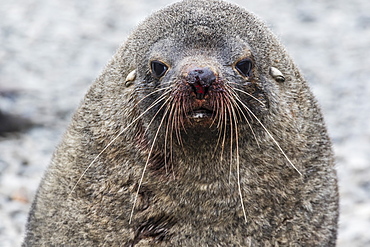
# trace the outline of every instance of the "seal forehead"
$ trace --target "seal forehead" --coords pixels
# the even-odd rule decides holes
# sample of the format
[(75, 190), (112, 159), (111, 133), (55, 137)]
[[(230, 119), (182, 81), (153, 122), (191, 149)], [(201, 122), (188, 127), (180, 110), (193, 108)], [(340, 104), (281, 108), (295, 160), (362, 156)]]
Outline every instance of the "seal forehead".
[[(232, 39), (238, 39), (243, 42), (234, 42), (234, 44), (243, 43), (248, 46), (256, 58), (257, 63), (260, 59), (265, 61), (262, 66), (269, 67), (271, 62), (273, 53), (275, 61), (288, 60), (284, 55), (284, 49), (276, 38), (261, 20), (253, 14), (242, 8), (236, 5), (215, 0), (189, 0), (173, 4), (153, 14), (144, 21), (129, 38), (126, 46), (121, 51), (126, 49), (125, 53), (134, 55), (127, 56), (131, 64), (142, 64), (150, 55), (153, 47), (162, 40), (172, 40), (175, 44), (177, 41), (177, 47), (187, 47), (200, 50), (203, 48), (210, 48), (216, 50), (222, 47), (225, 52), (225, 44), (230, 44)], [(230, 49), (232, 57), (240, 57), (235, 53), (238, 49), (234, 47)], [(181, 53), (185, 49), (178, 49), (171, 54)]]
[(202, 39), (211, 39), (218, 36), (217, 33), (217, 29), (214, 29), (208, 26), (204, 25), (196, 25), (198, 26), (193, 26), (191, 30), (192, 30), (194, 37), (195, 38)]
[[(205, 40), (217, 39), (218, 37), (225, 36), (225, 34), (230, 33), (230, 28), (234, 29), (233, 22), (230, 18), (230, 13), (235, 13), (234, 8), (241, 10), (237, 6), (225, 4), (231, 8), (226, 8), (217, 1), (184, 1), (172, 5), (155, 13), (140, 25), (134, 35), (137, 40), (140, 37), (144, 40), (155, 42), (160, 39), (164, 38), (173, 37), (180, 38), (180, 37), (192, 39)], [(152, 39), (148, 39), (149, 35)]]

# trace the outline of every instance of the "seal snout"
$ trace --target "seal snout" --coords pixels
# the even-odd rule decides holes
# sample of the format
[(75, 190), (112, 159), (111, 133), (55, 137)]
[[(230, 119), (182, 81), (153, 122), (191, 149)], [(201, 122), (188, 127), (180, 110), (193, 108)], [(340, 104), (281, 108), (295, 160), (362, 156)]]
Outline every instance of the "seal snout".
[(211, 68), (207, 67), (201, 68), (203, 67), (198, 67), (190, 69), (185, 79), (186, 79), (187, 83), (192, 86), (192, 87), (197, 99), (201, 100), (204, 99), (204, 98), (207, 93), (209, 88), (216, 80), (216, 76), (214, 72), (213, 72)]

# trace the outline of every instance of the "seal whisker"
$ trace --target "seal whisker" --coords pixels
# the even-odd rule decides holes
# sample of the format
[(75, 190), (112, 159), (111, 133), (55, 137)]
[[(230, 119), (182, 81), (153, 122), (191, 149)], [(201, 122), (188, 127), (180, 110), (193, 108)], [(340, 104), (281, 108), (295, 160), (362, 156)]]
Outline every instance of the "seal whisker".
[[(170, 163), (173, 164), (173, 133), (175, 129), (176, 133), (178, 128), (177, 125), (176, 127), (179, 117), (177, 111), (179, 109), (180, 109), (179, 105), (179, 101), (174, 98), (174, 97), (170, 96), (168, 101), (166, 103), (166, 114), (163, 116), (167, 118), (166, 124), (165, 141), (164, 147), (165, 157), (167, 157), (167, 150), (169, 150), (170, 154)], [(177, 132), (176, 134), (180, 145), (182, 145), (181, 137)], [(165, 159), (166, 174), (168, 173), (167, 168), (167, 159)], [(172, 168), (172, 172), (173, 170), (173, 166)]]
[[(216, 154), (220, 153), (220, 158), (222, 161), (223, 157), (223, 147), (221, 143), (222, 135), (223, 137), (222, 132), (224, 131), (222, 125), (221, 127), (218, 123), (216, 127), (218, 130), (218, 136), (216, 145), (213, 152), (212, 158), (215, 158)], [(218, 115), (221, 115), (217, 113), (218, 114), (215, 117), (214, 121), (216, 121), (216, 118), (221, 118)], [(221, 152), (217, 152), (219, 146), (221, 146)], [(218, 108), (216, 109), (221, 109), (219, 108)], [(220, 121), (219, 119), (218, 121)]]
[(235, 108), (232, 106), (235, 106), (235, 104), (230, 104), (230, 107), (232, 111), (232, 117), (233, 117), (232, 121), (234, 121), (235, 126), (234, 131), (235, 129), (235, 138), (236, 156), (236, 160), (237, 178), (237, 182), (238, 188), (241, 204), (242, 209), (246, 224), (247, 222), (247, 217), (245, 208), (244, 204), (244, 200), (241, 187), (240, 170), (240, 165), (239, 146), (239, 137), (238, 124), (238, 120), (236, 115)]
[(166, 96), (165, 94), (160, 97), (159, 98), (158, 102), (152, 104), (153, 106), (151, 107), (153, 107), (157, 104), (164, 100), (163, 104), (160, 107), (154, 115), (147, 126), (146, 130), (145, 130), (144, 134), (146, 134), (149, 129), (150, 126), (153, 122), (160, 112), (170, 100), (170, 98), (167, 98), (166, 100)]
[(156, 93), (167, 90), (171, 88), (171, 86), (167, 86), (169, 87), (165, 87), (157, 89), (156, 90), (152, 92), (147, 95), (146, 95), (137, 102), (134, 106), (135, 107), (140, 104), (143, 100), (155, 94)]
[(163, 97), (160, 97), (150, 106), (136, 118), (127, 126), (112, 139), (102, 150), (89, 164), (86, 168), (82, 173), (79, 178), (74, 185), (68, 195), (69, 196), (72, 194), (76, 187), (79, 183), (88, 170), (89, 170), (99, 157), (118, 139), (119, 135), (120, 136), (129, 128), (140, 119), (144, 115), (150, 110), (158, 103), (163, 100)]
[(172, 125), (172, 130), (174, 130), (176, 137), (177, 140), (180, 146), (183, 147), (183, 144), (180, 131), (182, 124), (182, 118), (181, 111), (182, 107), (180, 105), (180, 101), (178, 98), (174, 98), (172, 102), (173, 102), (172, 107), (173, 111), (172, 109), (170, 116), (168, 117), (171, 119)]
[[(219, 129), (220, 125), (220, 120), (221, 120), (219, 116), (220, 111), (216, 109), (221, 109), (219, 108), (221, 107), (220, 105), (222, 100), (212, 100), (211, 103), (211, 108), (214, 109), (215, 109), (217, 110), (212, 112), (212, 116), (213, 120), (210, 126), (211, 127), (216, 124), (216, 120), (217, 122), (216, 128)], [(217, 92), (216, 95), (218, 96), (213, 96), (218, 99), (222, 99), (224, 97), (222, 93)]]
[[(218, 121), (217, 128), (219, 131), (218, 138), (216, 146), (214, 150), (214, 155), (216, 154), (218, 145), (221, 143), (221, 152), (220, 160), (223, 160), (224, 150), (226, 138), (227, 121), (227, 117), (226, 116), (227, 112), (225, 109), (225, 98), (224, 94), (221, 94), (217, 97), (221, 99), (222, 100), (217, 101), (217, 105), (218, 105), (216, 109), (218, 109), (217, 114)], [(222, 142), (221, 140), (222, 138)]]
[(79, 183), (83, 177), (86, 173), (100, 156), (101, 156), (101, 154), (105, 152), (112, 143), (117, 140), (120, 135), (124, 133), (127, 129), (128, 128), (125, 128), (114, 137), (103, 149), (90, 163), (80, 176), (79, 178), (72, 188), (68, 195), (69, 197), (72, 194), (76, 187)]
[[(172, 163), (172, 136), (171, 134), (169, 138), (169, 133), (170, 121), (169, 119), (166, 124), (166, 130), (164, 140), (164, 146), (165, 166), (166, 174), (168, 174), (167, 161), (167, 147), (168, 143), (166, 142), (170, 141), (169, 147), (170, 155), (170, 163)], [(167, 105), (166, 109), (170, 107), (170, 105)], [(171, 138), (170, 139), (170, 140), (167, 139)], [(168, 118), (170, 119), (170, 117)], [(171, 110), (170, 111), (171, 113)]]
[(222, 153), (224, 153), (224, 151), (226, 144), (227, 131), (228, 119), (228, 113), (227, 106), (229, 105), (228, 102), (224, 102), (228, 100), (228, 98), (226, 97), (224, 97), (222, 103), (222, 110), (224, 113), (223, 115), (222, 113), (223, 123), (223, 129), (224, 129), (222, 145)]
[[(170, 149), (171, 161), (173, 161), (173, 152), (174, 134), (176, 137), (176, 139), (181, 148), (184, 148), (183, 142), (181, 137), (179, 121), (180, 123), (182, 120), (182, 115), (181, 111), (179, 114), (180, 109), (182, 109), (180, 102), (181, 102), (177, 97), (173, 97), (171, 102), (169, 104), (171, 107), (170, 113), (168, 117), (168, 125), (169, 125), (171, 129), (170, 134), (171, 145)], [(173, 179), (174, 178), (175, 180), (175, 175), (173, 167), (173, 162), (171, 162), (172, 166)]]
[[(179, 101), (172, 97), (170, 102), (168, 104), (169, 111), (167, 125), (167, 129), (169, 130), (170, 128), (170, 152), (171, 162), (173, 158), (173, 133), (175, 132), (178, 141), (181, 146), (183, 146), (181, 135), (180, 136), (178, 122), (180, 121), (180, 117), (177, 111), (180, 109), (180, 105)], [(166, 133), (166, 139), (168, 134), (169, 133)]]
[(180, 109), (180, 105), (179, 100), (176, 99), (178, 98), (172, 97), (170, 102), (168, 103), (168, 107), (170, 107), (170, 111), (169, 112), (167, 125), (170, 127), (170, 132), (171, 148), (170, 150), (171, 154), (171, 158), (173, 155), (173, 153), (172, 148), (173, 150), (174, 134), (175, 134), (177, 140), (180, 146), (183, 146), (181, 135), (179, 131), (179, 124), (181, 116), (179, 116), (178, 110)]
[[(186, 111), (184, 104), (183, 104), (179, 103), (185, 98), (183, 97), (180, 98), (182, 99), (176, 100), (176, 104), (175, 117), (174, 119), (176, 124), (175, 123), (176, 136), (179, 143), (183, 148), (183, 142), (182, 140), (180, 130), (182, 129), (186, 134), (186, 128), (184, 127), (183, 118)], [(182, 106), (183, 107), (178, 106), (181, 104)], [(182, 108), (182, 113), (181, 111)]]
[(266, 132), (283, 155), (288, 162), (297, 172), (300, 176), (304, 176), (303, 175), (293, 163), (286, 154), (283, 150), (280, 145), (265, 126), (253, 112), (241, 101), (237, 95), (236, 95), (235, 99), (254, 117), (260, 125)]
[(240, 92), (247, 95), (248, 96), (252, 98), (258, 102), (263, 106), (266, 106), (265, 103), (260, 100), (251, 94), (238, 88), (234, 87), (233, 89), (232, 87), (232, 90)]
[[(164, 115), (162, 118), (155, 135), (153, 139), (153, 141), (145, 164), (143, 169), (141, 177), (138, 184), (138, 188), (136, 192), (132, 208), (129, 219), (129, 224), (131, 224), (132, 219), (135, 208), (137, 201), (140, 189), (144, 178), (145, 172), (149, 163), (150, 158), (157, 140), (157, 138), (163, 123), (165, 119), (165, 117), (168, 112), (168, 108), (166, 108)], [(161, 108), (164, 106), (163, 104)], [(161, 109), (157, 110), (160, 111)]]
[(223, 106), (224, 101), (224, 99), (223, 101), (224, 95), (222, 93), (218, 93), (218, 96), (217, 97), (222, 100), (218, 100), (217, 103), (216, 109), (220, 109), (216, 112), (217, 116), (216, 116), (218, 120), (217, 127), (218, 129), (221, 128), (221, 124), (223, 123), (223, 115), (220, 113), (224, 113), (224, 108), (223, 110), (224, 104)]
[(171, 161), (173, 161), (173, 142), (174, 137), (173, 136), (175, 127), (174, 126), (175, 122), (172, 116), (174, 111), (175, 105), (173, 104), (168, 105), (171, 106), (170, 114), (169, 116), (167, 125), (169, 126), (171, 131), (170, 132), (170, 151)]
[(230, 158), (229, 181), (229, 185), (231, 182), (232, 169), (233, 151), (233, 139), (234, 125), (235, 123), (232, 118), (232, 110), (230, 108), (233, 106), (230, 104), (226, 104), (226, 111), (230, 117), (229, 116), (230, 122), (230, 147), (229, 154)]
[(232, 169), (232, 165), (234, 158), (233, 151), (234, 133), (235, 135), (236, 162), (237, 176), (237, 185), (242, 209), (245, 220), (245, 222), (247, 222), (247, 218), (244, 203), (244, 201), (241, 188), (240, 173), (240, 168), (239, 147), (239, 143), (238, 139), (239, 139), (238, 125), (237, 114), (234, 107), (234, 104), (231, 104), (232, 100), (229, 100), (231, 95), (229, 90), (227, 90), (228, 94), (226, 95), (230, 96), (225, 98), (228, 102), (228, 104), (226, 104), (227, 113), (229, 114), (230, 118), (230, 164), (229, 179), (229, 183), (231, 183)]
[[(212, 158), (214, 158), (217, 152), (218, 147), (220, 144), (221, 137), (222, 135), (222, 131), (223, 131), (220, 125), (221, 119), (221, 114), (222, 110), (221, 107), (221, 103), (219, 103), (223, 100), (218, 100), (216, 101), (212, 101), (212, 108), (217, 110), (212, 113), (213, 120), (210, 126), (211, 128), (215, 123), (217, 121), (216, 129), (218, 129), (218, 137), (216, 145), (213, 153)], [(216, 98), (220, 98), (222, 99), (222, 96), (218, 94)], [(221, 152), (221, 160), (222, 158), (222, 150)]]
[[(238, 112), (240, 112), (240, 113), (243, 117), (252, 133), (253, 136), (256, 141), (258, 147), (260, 148), (260, 145), (257, 137), (254, 130), (253, 129), (249, 120), (245, 114), (241, 107), (237, 102), (235, 99), (239, 99), (240, 101), (238, 94), (233, 90), (237, 88), (231, 88), (230, 86), (231, 91), (229, 92), (231, 93), (233, 97), (231, 97), (232, 100), (234, 105), (238, 108)], [(251, 117), (251, 116), (248, 110), (246, 113)]]

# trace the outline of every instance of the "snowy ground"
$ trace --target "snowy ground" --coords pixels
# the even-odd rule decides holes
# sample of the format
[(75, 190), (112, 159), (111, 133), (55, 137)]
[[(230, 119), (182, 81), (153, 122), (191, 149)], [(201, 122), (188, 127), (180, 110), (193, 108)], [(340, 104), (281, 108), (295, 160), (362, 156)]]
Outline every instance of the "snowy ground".
[[(72, 113), (79, 103), (88, 87), (130, 31), (147, 15), (172, 1), (166, 0), (107, 0), (103, 1), (93, 0), (20, 0), (14, 1), (0, 0), (0, 111), (21, 115), (36, 122), (39, 126), (25, 132), (0, 138), (0, 246), (19, 246), (22, 238), (28, 210), (38, 184), (55, 148), (61, 137)], [(322, 107), (334, 145), (340, 182), (341, 212), (338, 246), (370, 246), (370, 61), (370, 0), (300, 0), (258, 0), (235, 1), (265, 19), (282, 40), (308, 79)]]

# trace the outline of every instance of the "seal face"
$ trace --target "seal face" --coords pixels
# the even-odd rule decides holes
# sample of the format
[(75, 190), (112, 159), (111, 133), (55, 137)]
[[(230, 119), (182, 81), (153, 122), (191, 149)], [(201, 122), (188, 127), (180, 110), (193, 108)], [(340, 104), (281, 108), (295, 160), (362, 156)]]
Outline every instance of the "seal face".
[[(253, 54), (248, 43), (240, 38), (228, 36), (221, 30), (213, 33), (206, 28), (201, 24), (185, 27), (183, 31), (186, 35), (171, 34), (156, 42), (146, 55), (150, 58), (147, 66), (137, 69), (145, 73), (142, 82), (137, 83), (137, 89), (142, 100), (139, 104), (143, 111), (149, 108), (148, 113), (143, 116), (147, 122), (153, 123), (148, 128), (148, 132), (152, 131), (152, 136), (158, 136), (157, 141), (159, 145), (162, 139), (173, 139), (167, 136), (175, 131), (179, 144), (183, 135), (198, 135), (202, 132), (214, 132), (210, 138), (220, 138), (224, 133), (236, 130), (236, 124), (252, 125), (255, 119), (251, 118), (251, 113), (259, 115), (262, 121), (262, 115), (268, 111), (268, 100), (260, 82), (256, 80), (260, 74), (254, 65)], [(234, 140), (238, 134), (233, 132), (226, 135), (224, 139), (234, 135)], [(195, 36), (200, 44), (188, 41)], [(197, 19), (191, 20), (197, 23)], [(182, 46), (179, 52), (178, 46)], [(170, 141), (164, 141), (172, 145)]]
[(92, 86), (73, 118), (70, 126), (57, 150), (41, 184), (30, 213), (24, 246), (56, 245), (159, 246), (335, 246), (338, 212), (338, 195), (333, 155), (321, 113), (302, 75), (278, 40), (256, 16), (237, 6), (217, 0), (185, 0), (158, 11), (146, 19), (132, 34), (114, 56), (101, 75)]

